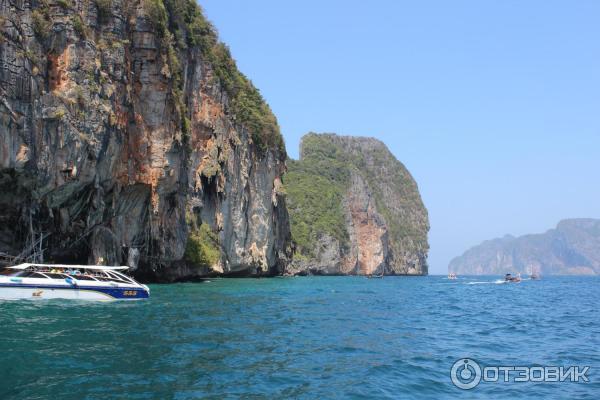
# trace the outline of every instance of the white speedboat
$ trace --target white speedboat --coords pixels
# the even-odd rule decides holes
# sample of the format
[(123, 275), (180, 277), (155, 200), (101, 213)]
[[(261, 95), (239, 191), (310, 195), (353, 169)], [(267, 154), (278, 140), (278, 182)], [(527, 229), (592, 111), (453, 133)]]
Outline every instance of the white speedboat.
[(89, 300), (144, 299), (149, 297), (150, 290), (147, 286), (139, 283), (121, 272), (127, 270), (127, 266), (120, 266), (114, 267), (102, 266), (53, 265), (47, 264), (22, 264), (6, 268), (0, 271), (0, 300), (33, 299), (74, 299)]

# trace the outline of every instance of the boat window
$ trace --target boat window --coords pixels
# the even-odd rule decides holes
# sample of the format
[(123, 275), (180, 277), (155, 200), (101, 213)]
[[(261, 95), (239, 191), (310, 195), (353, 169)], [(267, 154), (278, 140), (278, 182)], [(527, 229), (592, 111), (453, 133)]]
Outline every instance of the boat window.
[(58, 273), (45, 273), (46, 276), (53, 279), (63, 279), (67, 276), (66, 275)]
[(0, 275), (5, 276), (15, 276), (19, 273), (18, 272), (13, 269), (8, 268), (4, 268), (0, 270)]
[(119, 280), (123, 281), (123, 282), (135, 284), (135, 280), (134, 282), (133, 279), (125, 275), (120, 272), (116, 271), (112, 271), (111, 274), (119, 278)]
[(24, 271), (19, 274), (18, 277), (27, 278), (40, 278), (47, 279), (47, 276), (44, 275), (40, 273), (33, 271)]
[(89, 281), (97, 280), (92, 277), (87, 275), (77, 275), (73, 277), (78, 280), (91, 280)]
[(94, 270), (82, 273), (78, 270), (72, 270), (67, 267), (63, 269), (48, 268), (47, 266), (39, 266), (30, 266), (24, 270), (17, 270), (9, 268), (0, 268), (0, 276), (11, 276), (25, 278), (60, 279), (64, 279), (70, 277), (83, 281), (102, 281), (117, 282), (129, 284), (135, 284), (136, 282), (130, 277), (118, 271), (110, 270)]
[(121, 282), (129, 284), (133, 283), (131, 280), (122, 274), (116, 271), (106, 271), (107, 275), (109, 275), (111, 281)]

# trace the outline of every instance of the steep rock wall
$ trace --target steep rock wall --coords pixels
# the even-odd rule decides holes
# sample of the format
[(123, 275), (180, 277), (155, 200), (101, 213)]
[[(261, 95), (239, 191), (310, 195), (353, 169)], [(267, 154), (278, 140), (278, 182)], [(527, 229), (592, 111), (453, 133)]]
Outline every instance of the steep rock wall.
[(427, 275), (427, 235), (429, 227), (427, 212), (420, 197), (416, 183), (404, 166), (393, 156), (382, 142), (371, 138), (351, 137), (328, 134), (308, 134), (302, 140), (300, 161), (288, 161), (289, 173), (285, 179), (293, 234), (297, 244), (296, 257), (285, 273), (292, 274), (368, 275), (373, 274), (402, 275)]
[[(285, 167), (285, 151), (274, 118), (254, 88), (237, 70), (225, 47), (217, 42), (213, 29), (204, 20), (194, 1), (162, 1), (158, 0), (52, 1), (0, 0), (0, 252), (13, 255), (30, 253), (28, 246), (42, 235), (45, 261), (93, 263), (102, 258), (107, 264), (137, 263), (136, 275), (147, 280), (178, 280), (213, 274), (272, 274), (282, 272), (290, 254), (290, 235), (285, 199), (278, 190)], [(254, 110), (246, 111), (239, 92), (231, 89), (231, 80), (248, 88), (249, 96), (274, 126), (257, 125)], [(212, 246), (219, 257), (199, 262), (190, 252), (203, 246)], [(206, 225), (212, 239), (191, 234)], [(189, 245), (192, 237), (200, 241), (200, 247)], [(276, 138), (276, 145), (260, 138)]]

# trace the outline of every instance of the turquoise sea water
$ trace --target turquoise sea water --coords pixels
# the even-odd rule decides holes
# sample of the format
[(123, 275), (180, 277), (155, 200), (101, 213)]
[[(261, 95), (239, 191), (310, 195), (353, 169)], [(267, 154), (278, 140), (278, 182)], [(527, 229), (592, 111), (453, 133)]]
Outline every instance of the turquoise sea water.
[[(519, 284), (495, 284), (496, 277), (475, 277), (451, 281), (441, 277), (367, 279), (355, 277), (309, 277), (293, 278), (215, 280), (205, 283), (152, 286), (152, 299), (139, 302), (90, 303), (55, 301), (0, 302), (0, 399), (76, 399), (315, 398), (478, 398), (533, 399), (600, 398), (600, 278), (549, 277), (539, 281), (525, 281)], [(468, 392), (454, 387), (450, 380), (451, 365), (461, 357), (471, 357), (483, 365), (574, 365), (591, 366), (588, 383), (483, 383)]]

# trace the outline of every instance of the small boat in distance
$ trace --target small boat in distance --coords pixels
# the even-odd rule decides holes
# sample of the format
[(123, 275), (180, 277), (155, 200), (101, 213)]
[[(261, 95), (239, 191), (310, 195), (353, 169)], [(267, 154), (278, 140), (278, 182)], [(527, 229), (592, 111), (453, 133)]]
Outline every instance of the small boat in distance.
[(453, 280), (457, 279), (457, 275), (454, 273), (449, 273), (448, 275), (448, 279)]
[(514, 277), (509, 273), (508, 272), (505, 276), (505, 282), (510, 283), (508, 282), (515, 283), (521, 282), (521, 275), (519, 272), (516, 277), (515, 275)]
[(540, 275), (538, 272), (538, 270), (533, 268), (533, 266), (530, 266), (530, 273), (529, 273), (531, 281), (532, 280), (538, 280), (540, 279)]
[(6, 268), (0, 271), (0, 300), (35, 299), (69, 299), (92, 300), (124, 300), (145, 299), (149, 297), (150, 290), (147, 286), (139, 283), (122, 272), (128, 270), (128, 266), (96, 266), (33, 264), (28, 263)]

